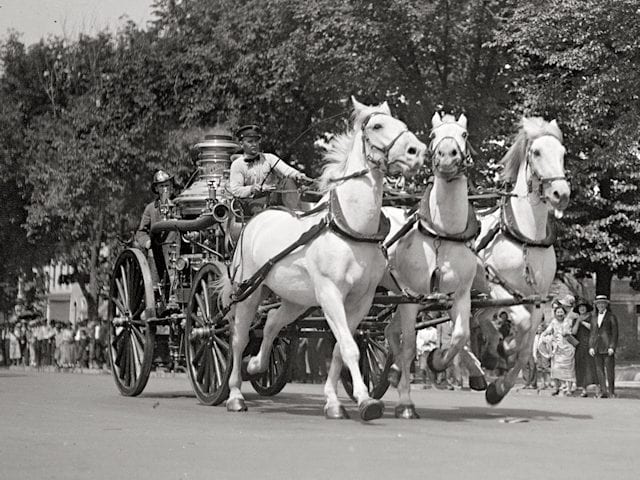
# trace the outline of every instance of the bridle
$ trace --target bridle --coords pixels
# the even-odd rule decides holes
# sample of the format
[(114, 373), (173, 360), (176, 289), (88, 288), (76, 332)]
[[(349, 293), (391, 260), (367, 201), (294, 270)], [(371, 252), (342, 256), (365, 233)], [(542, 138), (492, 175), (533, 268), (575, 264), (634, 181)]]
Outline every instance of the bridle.
[[(567, 181), (566, 175), (545, 177), (536, 169), (535, 165), (531, 159), (532, 155), (531, 148), (533, 141), (529, 141), (526, 151), (526, 167), (532, 173), (527, 181), (527, 185), (528, 193), (530, 194), (534, 192), (534, 188), (533, 181), (536, 180), (538, 187), (536, 193), (542, 203), (547, 203), (547, 199), (544, 193), (546, 186), (555, 181), (562, 180)], [(555, 135), (548, 134), (543, 136), (549, 136), (559, 140)], [(536, 137), (537, 139), (542, 137)]]
[[(366, 128), (369, 121), (376, 115), (384, 115), (391, 116), (382, 112), (371, 112), (364, 120), (362, 124), (362, 142), (363, 154), (368, 163), (373, 164), (374, 168), (378, 169), (384, 173), (386, 172), (389, 153), (390, 151), (403, 134), (410, 132), (406, 128), (403, 130), (386, 146), (381, 147), (373, 144), (366, 132)], [(385, 156), (381, 159), (375, 159), (371, 151), (375, 149), (379, 151)], [(369, 153), (367, 153), (367, 145), (369, 145)]]
[[(447, 124), (448, 123), (443, 123), (432, 129), (431, 134), (432, 142), (431, 140), (430, 151), (432, 159), (432, 170), (435, 176), (442, 177), (446, 177), (447, 181), (451, 181), (467, 174), (467, 169), (473, 165), (473, 160), (469, 151), (466, 140), (468, 130), (464, 129), (462, 135), (465, 140), (464, 148), (460, 145), (455, 136), (445, 136), (439, 139), (437, 143), (435, 143), (435, 130)], [(440, 172), (436, 152), (438, 146), (444, 139), (453, 139), (462, 155), (455, 163), (455, 170), (453, 175), (444, 175)]]

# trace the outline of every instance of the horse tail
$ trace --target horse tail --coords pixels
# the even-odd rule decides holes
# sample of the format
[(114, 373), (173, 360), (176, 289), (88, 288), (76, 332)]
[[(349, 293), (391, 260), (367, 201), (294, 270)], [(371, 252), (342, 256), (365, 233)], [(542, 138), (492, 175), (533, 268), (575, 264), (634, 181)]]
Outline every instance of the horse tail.
[[(233, 284), (229, 272), (228, 267), (225, 263), (218, 261), (213, 262), (220, 274), (219, 278), (213, 282), (213, 292), (217, 298), (217, 304), (219, 309), (227, 309), (231, 303), (231, 299), (233, 291)], [(236, 307), (232, 306), (227, 315), (232, 315)]]

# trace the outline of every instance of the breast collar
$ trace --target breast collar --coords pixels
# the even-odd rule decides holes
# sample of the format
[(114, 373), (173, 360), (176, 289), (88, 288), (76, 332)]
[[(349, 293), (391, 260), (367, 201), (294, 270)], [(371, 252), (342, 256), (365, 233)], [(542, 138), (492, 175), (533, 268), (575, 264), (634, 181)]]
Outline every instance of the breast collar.
[(450, 234), (443, 231), (433, 223), (432, 217), (429, 204), (430, 194), (433, 187), (433, 183), (429, 183), (421, 201), (419, 210), (417, 216), (420, 221), (418, 224), (419, 231), (424, 235), (450, 241), (464, 243), (474, 239), (480, 233), (480, 225), (477, 219), (473, 206), (469, 201), (467, 223), (464, 231), (456, 234)]
[(330, 190), (328, 223), (330, 229), (342, 237), (356, 242), (365, 243), (382, 243), (390, 231), (390, 221), (381, 211), (380, 213), (378, 233), (372, 234), (363, 234), (354, 230), (349, 226), (343, 213), (335, 190)]

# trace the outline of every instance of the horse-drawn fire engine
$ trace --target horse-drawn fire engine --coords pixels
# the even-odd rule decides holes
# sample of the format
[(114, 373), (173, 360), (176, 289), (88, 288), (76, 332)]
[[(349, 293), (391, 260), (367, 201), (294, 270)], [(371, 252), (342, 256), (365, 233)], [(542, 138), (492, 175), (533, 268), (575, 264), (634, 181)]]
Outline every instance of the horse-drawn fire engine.
[[(278, 290), (278, 284), (264, 282), (272, 268), (287, 257), (282, 270), (300, 274), (300, 265), (311, 258), (309, 244), (327, 234), (373, 255), (388, 254), (385, 280), (378, 278), (385, 287), (372, 296), (377, 284), (368, 287), (374, 301), (356, 330), (352, 328), (360, 355), (357, 364), (346, 358), (341, 383), (358, 404), (362, 420), (380, 417), (383, 403), (376, 401), (387, 391), (393, 359), (384, 332), (398, 306), (401, 316), (411, 314), (410, 328), (426, 328), (444, 320), (414, 322), (417, 310), (451, 310), (456, 326), (466, 329), (451, 350), (460, 353), (468, 336), (470, 308), (515, 306), (516, 321), (528, 322), (528, 315), (539, 314), (523, 307), (544, 303), (556, 263), (545, 212), (565, 209), (569, 192), (563, 172), (561, 135), (556, 125), (537, 121), (524, 125), (511, 156), (505, 156), (505, 167), (516, 184), (512, 192), (499, 193), (500, 207), (483, 217), (481, 251), (472, 245), (481, 229), (467, 200), (466, 170), (469, 156), (466, 141), (466, 119), (434, 119), (430, 152), (436, 181), (415, 210), (384, 211), (390, 217), (398, 216), (396, 230), (385, 231), (381, 214), (383, 174), (394, 167), (406, 172), (415, 172), (422, 161), (425, 146), (388, 112), (388, 107), (373, 109), (354, 102), (356, 109), (354, 129), (342, 142), (335, 175), (323, 183), (339, 185), (325, 190), (323, 199), (309, 213), (318, 221), (304, 223), (307, 215), (289, 211), (268, 213), (274, 221), (290, 221), (299, 239), (266, 256), (267, 263), (236, 283), (235, 290), (222, 299), (221, 278), (230, 283), (242, 244), (236, 245), (245, 222), (227, 188), (232, 153), (239, 147), (227, 134), (211, 134), (195, 147), (199, 152), (195, 180), (173, 199), (162, 199), (163, 220), (151, 226), (151, 235), (177, 234), (164, 252), (160, 246), (153, 248), (151, 261), (140, 248), (126, 248), (116, 260), (110, 286), (109, 311), (111, 369), (120, 393), (132, 397), (142, 392), (154, 366), (186, 369), (197, 398), (206, 405), (217, 405), (229, 398), (233, 361), (232, 325), (227, 314), (259, 288)], [(335, 318), (329, 318), (326, 305), (307, 300), (297, 286), (301, 304), (273, 294), (261, 296), (243, 355), (252, 357), (248, 365), (261, 374), (248, 377), (258, 394), (275, 395), (286, 385), (297, 339), (303, 336), (332, 336), (336, 334)], [(349, 226), (359, 217), (344, 213), (351, 185), (356, 199), (372, 197), (371, 211), (365, 216), (379, 226), (378, 233), (360, 233)], [(476, 260), (484, 267), (484, 279), (493, 285), (485, 290), (491, 295), (469, 298)], [(512, 386), (513, 377), (490, 384), (486, 394), (488, 403), (498, 403)], [(266, 342), (269, 359), (264, 369), (263, 332), (270, 330), (270, 323), (288, 326)], [(324, 413), (333, 419), (347, 416), (337, 399), (328, 398)], [(503, 268), (498, 255), (510, 247), (520, 273)], [(401, 398), (395, 415), (413, 419), (416, 412), (400, 390)], [(446, 349), (430, 357), (430, 366), (442, 370), (452, 359)], [(424, 252), (412, 253), (403, 243), (410, 234), (424, 239)], [(247, 409), (237, 386), (226, 407), (234, 412)], [(426, 269), (413, 284), (409, 270), (417, 265)], [(526, 330), (518, 330), (519, 349), (526, 349)], [(462, 257), (474, 263), (473, 273), (468, 266), (451, 266)], [(348, 348), (334, 349), (333, 361), (341, 361)], [(284, 322), (276, 316), (283, 310), (296, 313)], [(524, 356), (519, 356), (509, 374), (519, 371)], [(408, 369), (404, 353), (401, 373), (407, 382)], [(476, 379), (476, 389), (487, 389), (486, 382)], [(401, 349), (400, 333), (397, 329), (395, 350)], [(445, 230), (452, 221), (455, 234)], [(352, 372), (360, 375), (352, 382)]]

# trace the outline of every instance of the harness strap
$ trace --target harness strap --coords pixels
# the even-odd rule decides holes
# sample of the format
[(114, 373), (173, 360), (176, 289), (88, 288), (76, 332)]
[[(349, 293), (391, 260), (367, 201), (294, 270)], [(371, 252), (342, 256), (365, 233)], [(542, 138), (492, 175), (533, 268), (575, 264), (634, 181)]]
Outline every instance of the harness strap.
[(388, 240), (384, 244), (384, 248), (387, 249), (389, 248), (408, 233), (413, 227), (418, 220), (417, 212), (412, 212), (409, 217), (407, 222), (401, 227), (399, 231)]
[(334, 189), (330, 193), (330, 213), (329, 228), (340, 236), (353, 241), (363, 243), (382, 243), (390, 231), (390, 220), (380, 211), (379, 227), (377, 233), (370, 235), (366, 235), (356, 231), (349, 227), (346, 221), (336, 194)]
[(474, 249), (475, 252), (480, 252), (485, 249), (488, 245), (495, 237), (500, 230), (500, 224), (496, 223), (485, 235), (485, 236), (481, 238), (477, 244)]
[(455, 234), (449, 234), (443, 231), (433, 223), (430, 210), (429, 203), (430, 194), (433, 187), (433, 183), (429, 183), (423, 197), (418, 214), (420, 221), (418, 225), (418, 230), (425, 235), (449, 241), (464, 243), (474, 239), (479, 233), (480, 229), (480, 225), (477, 219), (473, 205), (469, 202), (468, 211), (468, 215), (466, 228), (463, 232)]
[(546, 237), (541, 240), (534, 240), (527, 237), (518, 229), (512, 207), (511, 203), (505, 198), (502, 203), (502, 213), (500, 221), (500, 227), (505, 236), (516, 242), (528, 247), (534, 247), (547, 248), (553, 245), (557, 237), (557, 230), (552, 216), (550, 213), (547, 222)]
[(264, 211), (272, 210), (276, 210), (285, 212), (297, 218), (302, 218), (310, 216), (320, 212), (324, 210), (329, 206), (329, 202), (325, 201), (317, 205), (313, 209), (306, 211), (302, 212), (296, 211), (290, 208), (280, 205), (271, 206)]
[(308, 243), (320, 235), (328, 226), (328, 217), (325, 217), (320, 223), (316, 224), (306, 231), (295, 241), (279, 253), (266, 262), (253, 276), (239, 284), (232, 295), (231, 302), (228, 308), (232, 305), (245, 299), (256, 290), (266, 277), (276, 263), (299, 247)]

